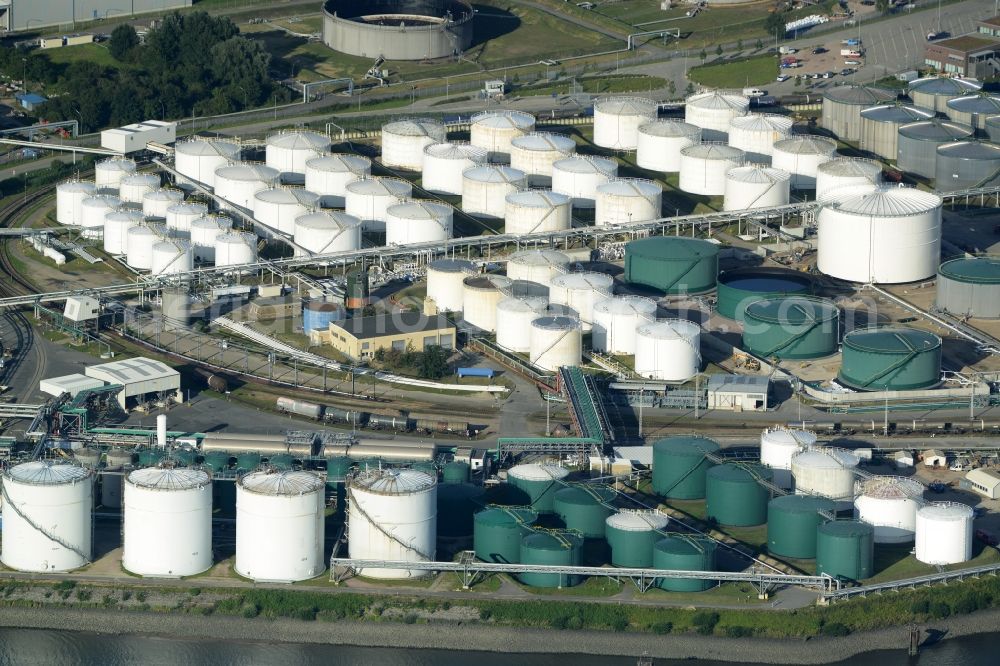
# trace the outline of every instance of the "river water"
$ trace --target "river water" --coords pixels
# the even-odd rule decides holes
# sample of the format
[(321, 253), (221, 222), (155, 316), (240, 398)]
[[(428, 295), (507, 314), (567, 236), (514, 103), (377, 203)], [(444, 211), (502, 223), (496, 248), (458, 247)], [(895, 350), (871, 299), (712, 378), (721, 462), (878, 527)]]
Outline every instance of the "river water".
[[(505, 654), (469, 651), (417, 650), (356, 647), (329, 645), (192, 640), (141, 636), (112, 636), (81, 632), (0, 628), (0, 665), (93, 666), (159, 665), (168, 666), (210, 665), (215, 666), (295, 666), (313, 664), (344, 666), (505, 666), (628, 666), (636, 665), (636, 659), (579, 655)], [(998, 663), (996, 649), (1000, 634), (990, 634), (950, 640), (926, 649), (915, 659), (908, 658), (903, 650), (874, 652), (840, 662), (841, 666), (994, 666)], [(678, 666), (695, 663), (701, 666), (723, 666), (724, 662), (685, 660), (655, 660), (656, 666)], [(475, 630), (469, 629), (470, 643), (475, 641)]]

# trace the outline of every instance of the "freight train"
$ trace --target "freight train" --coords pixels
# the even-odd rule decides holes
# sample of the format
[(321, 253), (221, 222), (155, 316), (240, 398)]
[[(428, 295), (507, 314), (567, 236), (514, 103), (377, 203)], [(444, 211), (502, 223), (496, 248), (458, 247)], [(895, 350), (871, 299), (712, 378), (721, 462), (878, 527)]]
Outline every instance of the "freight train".
[[(922, 434), (927, 433), (950, 434), (981, 433), (1000, 434), (1000, 422), (983, 420), (929, 421), (922, 419), (888, 421), (888, 429), (889, 433), (906, 434)], [(826, 422), (794, 421), (787, 424), (791, 428), (804, 427), (819, 432), (827, 432), (848, 435), (860, 432), (879, 433), (884, 432), (886, 425), (884, 419), (871, 419), (857, 422)]]
[(399, 415), (374, 413), (365, 411), (350, 410), (281, 396), (277, 398), (276, 407), (280, 412), (302, 416), (319, 421), (344, 424), (378, 430), (388, 430), (399, 432), (450, 433), (469, 436), (476, 434), (469, 423), (419, 418)]

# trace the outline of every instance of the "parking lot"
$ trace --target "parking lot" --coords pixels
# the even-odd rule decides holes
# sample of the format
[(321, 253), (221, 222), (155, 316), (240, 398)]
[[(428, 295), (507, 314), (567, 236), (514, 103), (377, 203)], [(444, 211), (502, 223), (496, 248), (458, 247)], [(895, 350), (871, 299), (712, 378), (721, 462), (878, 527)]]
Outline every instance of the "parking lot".
[(863, 47), (847, 46), (838, 41), (820, 42), (801, 48), (794, 54), (786, 54), (781, 56), (782, 60), (793, 58), (797, 61), (797, 67), (781, 68), (780, 74), (788, 77), (811, 78), (823, 78), (823, 75), (829, 73), (828, 79), (839, 78), (843, 76), (850, 76), (863, 69), (865, 60), (864, 56), (856, 57), (841, 55), (841, 50), (859, 50), (863, 53)]

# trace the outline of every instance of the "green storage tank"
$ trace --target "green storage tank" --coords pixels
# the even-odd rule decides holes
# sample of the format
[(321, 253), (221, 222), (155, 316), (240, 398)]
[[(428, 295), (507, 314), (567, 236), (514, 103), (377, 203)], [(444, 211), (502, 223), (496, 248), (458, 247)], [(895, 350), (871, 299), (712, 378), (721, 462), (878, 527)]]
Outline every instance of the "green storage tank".
[(651, 568), (653, 564), (653, 545), (664, 536), (660, 533), (668, 526), (668, 517), (656, 511), (621, 511), (608, 517), (605, 524), (605, 535), (611, 550), (611, 562), (613, 566), (633, 568)]
[(139, 467), (149, 467), (157, 465), (166, 456), (166, 452), (162, 449), (158, 448), (143, 448), (138, 450), (138, 454), (137, 458)]
[(744, 312), (748, 305), (756, 301), (794, 294), (799, 295), (812, 294), (816, 285), (809, 276), (801, 272), (788, 269), (774, 268), (750, 268), (725, 271), (719, 275), (717, 289), (717, 312), (724, 317), (739, 321), (743, 320)]
[(872, 525), (855, 520), (829, 521), (820, 526), (817, 531), (816, 562), (816, 575), (825, 574), (854, 581), (859, 581), (873, 576), (874, 548), (874, 529)]
[(926, 331), (903, 327), (881, 327), (879, 328), (857, 329), (845, 335), (842, 350), (842, 363), (837, 381), (859, 390), (879, 390), (900, 391), (932, 388), (940, 383), (942, 344), (941, 337)]
[(835, 514), (836, 506), (834, 501), (826, 498), (807, 495), (788, 495), (774, 498), (768, 505), (767, 529), (768, 543), (768, 552), (774, 556), (802, 559), (812, 559), (816, 558), (817, 530), (828, 518), (819, 512)]
[(705, 497), (705, 477), (707, 470), (715, 464), (705, 456), (716, 453), (720, 448), (719, 444), (711, 439), (694, 435), (666, 437), (654, 443), (653, 452), (652, 486), (655, 493), (665, 498), (686, 500), (691, 499), (700, 499)]
[(294, 457), (288, 454), (275, 454), (268, 457), (268, 465), (279, 470), (290, 470), (294, 465), (295, 460)]
[(585, 484), (577, 484), (571, 487), (565, 487), (556, 491), (553, 498), (554, 511), (563, 521), (567, 529), (579, 532), (587, 539), (603, 539), (605, 535), (605, 522), (614, 510), (611, 506), (618, 494), (610, 488)]
[(770, 490), (761, 481), (771, 483), (774, 473), (768, 468), (753, 463), (728, 463), (711, 467), (706, 474), (706, 515), (722, 525), (736, 527), (756, 526), (765, 523), (767, 519), (767, 505), (770, 498)]
[(626, 243), (624, 279), (629, 283), (643, 285), (668, 293), (701, 293), (715, 289), (718, 270), (719, 246), (708, 241), (683, 237), (657, 236)]
[(444, 482), (437, 485), (437, 531), (439, 537), (450, 538), (458, 538), (471, 536), (474, 532), (474, 515), (484, 507), (484, 491), (482, 487), (467, 483), (456, 483)]
[(521, 504), (530, 504), (531, 508), (540, 513), (554, 513), (553, 499), (555, 492), (566, 486), (564, 479), (570, 474), (565, 468), (550, 464), (532, 464), (517, 465), (509, 469), (507, 473), (508, 481), (513, 487), (520, 491), (517, 501)]
[[(520, 559), (522, 564), (557, 566), (580, 566), (583, 538), (573, 533), (556, 531), (533, 532), (523, 537), (520, 547)], [(572, 587), (582, 582), (582, 577), (575, 575), (543, 573), (521, 573), (516, 576), (521, 583), (534, 587), (555, 588)]]
[(256, 452), (244, 452), (236, 455), (236, 469), (244, 471), (251, 471), (256, 469), (260, 466), (262, 459), (261, 455)]
[[(684, 571), (715, 571), (716, 542), (702, 537), (674, 535), (660, 539), (653, 546), (653, 567), (657, 569)], [(661, 578), (657, 584), (660, 589), (677, 592), (693, 592), (704, 591), (714, 586), (713, 581), (702, 579), (681, 579)]]
[(831, 301), (800, 296), (791, 296), (782, 298), (762, 299), (747, 305), (744, 316), (743, 347), (748, 351), (762, 358), (797, 359), (811, 359), (834, 355), (838, 350), (841, 329), (839, 308)]
[(538, 520), (538, 513), (525, 507), (492, 507), (474, 514), (474, 533), (473, 540), (476, 557), (485, 562), (515, 564), (520, 562), (520, 547), (522, 538), (531, 531), (531, 526)]
[(471, 469), (469, 464), (461, 461), (452, 461), (444, 465), (442, 472), (442, 476), (443, 482), (450, 483), (461, 483), (468, 482), (470, 478)]
[(228, 452), (220, 451), (210, 451), (204, 455), (202, 464), (215, 475), (227, 469), (232, 458)]

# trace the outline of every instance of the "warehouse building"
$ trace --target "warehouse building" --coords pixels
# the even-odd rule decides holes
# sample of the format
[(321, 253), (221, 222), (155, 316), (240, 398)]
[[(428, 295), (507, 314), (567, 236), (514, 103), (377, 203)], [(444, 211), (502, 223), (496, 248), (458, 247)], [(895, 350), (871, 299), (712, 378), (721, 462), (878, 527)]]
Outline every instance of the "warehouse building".
[(770, 380), (766, 377), (727, 375), (711, 375), (708, 379), (707, 392), (708, 408), (713, 409), (733, 411), (766, 411), (768, 407), (768, 395)]
[(124, 410), (150, 400), (173, 400), (177, 402), (183, 402), (180, 381), (180, 373), (161, 361), (140, 357), (102, 364), (89, 366), (85, 370), (85, 376), (95, 379), (102, 380), (108, 384), (117, 384), (123, 387), (118, 396), (119, 403)]
[(379, 349), (424, 351), (427, 347), (436, 345), (448, 350), (455, 349), (455, 326), (443, 315), (427, 316), (417, 312), (396, 313), (354, 318), (330, 323), (328, 335), (320, 338), (338, 351), (353, 359), (371, 359)]
[(119, 0), (76, 0), (72, 2), (65, 0), (0, 0), (0, 30), (11, 32), (71, 24), (108, 18), (109, 15), (119, 18), (152, 12), (161, 12), (173, 9), (192, 6), (192, 0), (130, 0), (124, 3)]
[(75, 397), (80, 392), (103, 387), (106, 385), (103, 380), (92, 378), (82, 374), (75, 373), (69, 375), (44, 379), (39, 383), (39, 390), (43, 393), (57, 397), (67, 392), (71, 397)]
[(176, 142), (176, 123), (157, 120), (147, 120), (142, 122), (135, 123), (118, 128), (103, 130), (101, 134), (101, 144), (103, 148), (126, 154), (146, 150), (148, 143), (153, 143), (167, 145)]
[(969, 471), (966, 476), (960, 483), (960, 488), (971, 490), (991, 500), (1000, 499), (1000, 472), (990, 469), (980, 468)]

